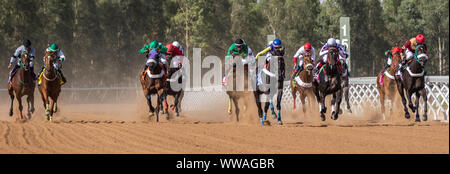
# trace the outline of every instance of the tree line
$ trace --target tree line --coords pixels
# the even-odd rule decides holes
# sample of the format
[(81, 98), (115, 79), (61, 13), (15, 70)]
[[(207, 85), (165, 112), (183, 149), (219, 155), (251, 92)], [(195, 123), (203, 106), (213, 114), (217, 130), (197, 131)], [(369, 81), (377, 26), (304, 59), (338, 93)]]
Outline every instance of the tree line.
[(286, 50), (287, 73), (292, 72), (292, 58), (298, 48), (307, 42), (311, 43), (318, 53), (322, 45), (319, 42), (325, 42), (330, 37), (339, 38), (339, 17), (350, 17), (351, 31), (351, 49), (352, 68), (351, 77), (375, 76), (387, 60), (383, 53), (399, 41), (403, 45), (408, 39), (424, 33), (429, 50), (429, 60), (426, 66), (429, 75), (448, 75), (449, 47), (449, 8), (447, 0), (418, 1), (414, 0), (223, 0), (219, 1), (207, 0), (82, 0), (61, 1), (57, 0), (0, 0), (0, 54), (3, 60), (0, 64), (1, 81), (7, 83), (9, 58), (25, 38), (30, 39), (37, 52), (35, 64), (35, 72), (42, 66), (42, 58), (45, 48), (52, 43), (57, 43), (68, 58), (63, 64), (63, 70), (69, 81), (68, 87), (134, 86), (138, 82), (137, 76), (145, 61), (144, 56), (139, 54), (138, 50), (151, 41), (156, 40), (166, 44), (176, 40), (182, 44), (188, 57), (191, 58), (193, 48), (202, 48), (202, 56), (215, 55), (224, 58), (228, 47), (238, 38), (243, 38), (255, 52), (262, 50), (267, 45), (266, 36), (273, 34), (282, 40)]

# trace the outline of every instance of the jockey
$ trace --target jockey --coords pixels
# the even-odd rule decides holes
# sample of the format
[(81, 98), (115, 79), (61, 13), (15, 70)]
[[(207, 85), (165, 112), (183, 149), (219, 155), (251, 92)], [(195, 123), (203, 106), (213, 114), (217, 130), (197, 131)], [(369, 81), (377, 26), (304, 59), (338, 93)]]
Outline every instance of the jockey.
[(387, 68), (389, 68), (391, 66), (392, 62), (391, 58), (393, 54), (398, 53), (404, 52), (403, 51), (400, 47), (396, 46), (391, 49), (386, 51), (385, 54), (388, 58), (388, 59), (385, 65), (383, 72), (387, 70)]
[[(56, 56), (57, 60), (57, 61), (54, 62), (53, 65), (55, 69), (60, 75), (62, 79), (61, 80), (61, 85), (65, 84), (67, 82), (66, 79), (63, 74), (61, 70), (62, 64), (61, 64), (64, 60), (65, 62), (65, 57), (63, 53), (59, 48), (59, 46), (54, 43), (49, 47), (47, 48), (45, 52), (47, 53), (47, 52), (51, 53), (51, 54)], [(40, 77), (45, 67), (43, 66), (39, 74)], [(39, 81), (38, 84), (39, 86), (41, 83), (41, 81)], [(45, 59), (44, 57), (44, 61), (45, 63)]]
[[(19, 46), (15, 51), (13, 55), (10, 59), (10, 62), (7, 68), (11, 70), (9, 80), (9, 84), (11, 81), (13, 73), (16, 69), (20, 67), (20, 59), (21, 53), (29, 53), (30, 59), (30, 64), (29, 62), (30, 69), (33, 74), (32, 74), (35, 81), (36, 76), (34, 73), (34, 68), (33, 63), (34, 65), (35, 50), (31, 45), (30, 39), (29, 41), (28, 39), (23, 41), (23, 45)], [(15, 62), (17, 58), (19, 58), (17, 61), (17, 65), (13, 67), (13, 65)], [(11, 69), (12, 67), (12, 71)]]
[(302, 57), (306, 54), (311, 54), (312, 63), (313, 62), (315, 62), (315, 50), (311, 45), (310, 43), (306, 43), (306, 44), (299, 48), (295, 55), (294, 56), (294, 68), (295, 68), (292, 74), (292, 79), (293, 79), (295, 75), (299, 70), (300, 72), (304, 69), (303, 64), (304, 57)]
[(270, 43), (269, 44), (266, 49), (265, 49), (257, 54), (255, 58), (258, 59), (258, 57), (264, 54), (269, 53), (271, 54), (269, 55), (267, 55), (266, 58), (267, 61), (270, 60), (271, 55), (284, 56), (285, 50), (280, 39), (276, 38), (278, 39), (275, 39)]
[(243, 39), (238, 38), (229, 48), (227, 54), (227, 55), (225, 58), (226, 69), (225, 70), (225, 75), (222, 82), (222, 85), (226, 85), (227, 84), (227, 80), (228, 74), (229, 73), (231, 69), (231, 65), (230, 58), (234, 58), (234, 56), (241, 56), (246, 59), (249, 54), (249, 50), (248, 46)]
[[(149, 54), (150, 50), (154, 50), (153, 49), (158, 52), (160, 60), (163, 65), (166, 65), (167, 61), (165, 57), (165, 53), (167, 52), (167, 48), (161, 43), (156, 41), (157, 40), (153, 40), (150, 44), (145, 45), (140, 51), (141, 54), (145, 54), (147, 59), (148, 57), (148, 52)], [(146, 63), (144, 66), (144, 70), (142, 74), (143, 75), (145, 74), (145, 70), (148, 67), (147, 62)], [(162, 67), (165, 69), (165, 66)]]
[[(176, 46), (172, 44), (168, 44), (164, 46), (168, 49), (167, 50), (165, 53), (167, 57), (168, 56), (170, 55), (173, 59), (178, 67), (181, 68), (183, 60), (184, 55), (180, 49)], [(171, 64), (171, 63), (172, 62), (168, 63)]]
[(318, 77), (318, 73), (322, 66), (326, 64), (328, 57), (327, 52), (328, 54), (328, 48), (331, 47), (337, 47), (339, 51), (339, 56), (343, 58), (347, 58), (349, 56), (343, 48), (345, 48), (337, 44), (336, 40), (333, 38), (329, 38), (326, 44), (324, 44), (319, 54), (319, 57), (322, 57), (316, 66), (315, 71), (315, 76)]
[[(423, 45), (425, 49), (426, 50), (427, 50), (427, 46), (425, 43), (425, 36), (421, 34), (419, 34), (414, 38), (412, 38), (406, 42), (402, 48), (405, 52), (405, 58), (403, 58), (401, 64), (400, 62), (399, 67), (402, 67), (402, 65), (405, 65), (407, 61), (414, 57), (415, 51), (418, 45)], [(402, 68), (399, 68), (398, 74), (396, 75), (400, 75), (401, 72), (400, 72)]]
[(182, 53), (184, 56), (184, 50), (180, 43), (176, 41), (175, 41), (171, 44), (177, 47)]

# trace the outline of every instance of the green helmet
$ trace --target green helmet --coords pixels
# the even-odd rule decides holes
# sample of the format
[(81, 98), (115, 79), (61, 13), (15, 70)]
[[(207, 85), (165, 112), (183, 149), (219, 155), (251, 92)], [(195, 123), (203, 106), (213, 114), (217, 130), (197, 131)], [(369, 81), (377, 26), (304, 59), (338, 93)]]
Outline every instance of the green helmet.
[(58, 45), (57, 45), (53, 43), (48, 49), (49, 51), (54, 52), (59, 51), (59, 49)]
[(159, 45), (159, 43), (155, 40), (153, 40), (150, 44), (150, 48), (154, 49), (158, 47)]

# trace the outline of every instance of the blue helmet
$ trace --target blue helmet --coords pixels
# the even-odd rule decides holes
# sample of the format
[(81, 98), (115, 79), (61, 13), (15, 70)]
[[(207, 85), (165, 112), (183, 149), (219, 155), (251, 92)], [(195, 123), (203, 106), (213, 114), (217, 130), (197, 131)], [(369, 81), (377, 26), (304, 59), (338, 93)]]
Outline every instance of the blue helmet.
[(273, 40), (273, 45), (276, 46), (281, 46), (282, 43), (280, 39), (277, 38)]

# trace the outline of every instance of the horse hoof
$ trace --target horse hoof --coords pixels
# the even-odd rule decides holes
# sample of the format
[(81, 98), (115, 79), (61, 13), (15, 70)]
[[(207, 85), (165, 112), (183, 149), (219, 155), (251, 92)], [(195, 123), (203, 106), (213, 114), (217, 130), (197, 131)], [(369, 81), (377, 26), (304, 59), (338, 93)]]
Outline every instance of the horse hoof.
[(423, 121), (427, 121), (427, 116), (425, 114), (423, 117)]
[(278, 124), (280, 125), (284, 125), (283, 124), (281, 120), (278, 120)]
[(419, 117), (416, 117), (415, 122), (421, 122), (421, 121)]
[(149, 112), (148, 116), (149, 115), (150, 116), (154, 116), (154, 112)]
[(229, 110), (227, 111), (230, 116), (232, 113), (232, 112), (233, 111)]
[(343, 112), (343, 110), (341, 109), (339, 109), (339, 114), (342, 114)]
[(12, 117), (13, 115), (12, 109), (9, 113), (9, 116)]
[(348, 109), (349, 113), (352, 113), (352, 110), (350, 109)]
[(319, 116), (321, 117), (321, 121), (325, 121), (326, 119), (324, 115)]
[(410, 119), (410, 115), (407, 111), (407, 113), (405, 113), (405, 117), (406, 119)]
[(179, 113), (177, 111), (176, 114), (177, 118), (179, 115)]

